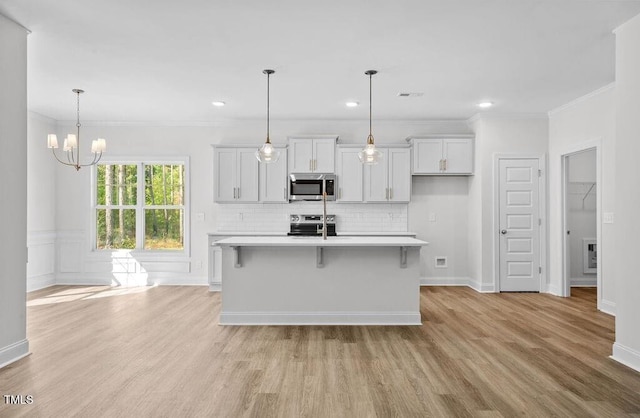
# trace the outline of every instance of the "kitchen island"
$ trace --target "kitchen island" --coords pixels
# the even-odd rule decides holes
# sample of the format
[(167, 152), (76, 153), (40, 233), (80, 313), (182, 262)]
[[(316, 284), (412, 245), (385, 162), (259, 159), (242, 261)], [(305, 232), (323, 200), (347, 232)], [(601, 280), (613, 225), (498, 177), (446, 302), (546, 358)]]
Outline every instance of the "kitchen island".
[(328, 237), (325, 241), (320, 237), (241, 236), (223, 239), (215, 243), (222, 248), (222, 307), (220, 318), (220, 325), (420, 325), (419, 296), (419, 255), (421, 247), (429, 243), (409, 237), (361, 237), (346, 236)]

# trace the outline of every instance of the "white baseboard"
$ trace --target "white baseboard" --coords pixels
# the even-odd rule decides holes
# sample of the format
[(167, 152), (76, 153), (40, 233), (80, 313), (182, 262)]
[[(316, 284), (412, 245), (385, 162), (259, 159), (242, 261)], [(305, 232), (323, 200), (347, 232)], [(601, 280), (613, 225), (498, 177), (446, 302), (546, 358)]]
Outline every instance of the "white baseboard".
[(385, 313), (375, 312), (323, 312), (317, 313), (295, 312), (221, 312), (219, 323), (221, 325), (422, 325), (420, 313), (408, 312), (389, 312)]
[(5, 347), (0, 348), (0, 369), (20, 359), (29, 355), (29, 345), (28, 340), (25, 339)]
[(609, 357), (611, 358), (639, 372), (640, 372), (640, 352), (616, 342), (613, 346), (613, 354)]
[(420, 277), (420, 286), (467, 286), (481, 293), (495, 293), (495, 286), (492, 284), (480, 284), (467, 277)]
[[(174, 277), (164, 275), (161, 277), (150, 277), (141, 285), (178, 286), (204, 286), (208, 285), (208, 280), (206, 276), (186, 277), (183, 275), (177, 275)], [(85, 275), (81, 277), (71, 277), (73, 276), (59, 277), (54, 284), (63, 285), (94, 286), (108, 286), (112, 285), (112, 278), (104, 276), (97, 276), (93, 275)]]
[(547, 284), (545, 293), (548, 293), (557, 296), (563, 296), (562, 292), (560, 290), (560, 286), (558, 286), (554, 284)]
[(420, 286), (468, 286), (470, 281), (469, 277), (420, 277)]
[(610, 315), (615, 316), (616, 314), (616, 304), (617, 303), (602, 299), (600, 305), (600, 311), (601, 311)]
[(596, 287), (597, 285), (597, 278), (595, 277), (590, 277), (588, 278), (571, 278), (570, 281), (570, 286), (573, 287)]
[(217, 282), (219, 283), (209, 283), (209, 291), (214, 292), (219, 292), (222, 290), (221, 283)]
[(31, 292), (53, 286), (56, 284), (55, 276), (52, 274), (48, 274), (43, 276), (29, 277), (27, 279), (27, 292)]

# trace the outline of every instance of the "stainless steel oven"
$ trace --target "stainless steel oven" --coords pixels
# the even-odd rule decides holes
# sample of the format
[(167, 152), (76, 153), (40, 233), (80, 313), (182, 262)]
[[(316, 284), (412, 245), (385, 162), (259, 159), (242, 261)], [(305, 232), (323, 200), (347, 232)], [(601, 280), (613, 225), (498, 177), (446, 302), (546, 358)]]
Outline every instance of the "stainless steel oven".
[(327, 196), (327, 200), (332, 201), (336, 200), (337, 187), (335, 174), (311, 173), (292, 173), (289, 177), (289, 201), (321, 201), (323, 197), (323, 191), (326, 191)]
[[(323, 215), (304, 215), (292, 214), (290, 217), (290, 231), (287, 235), (294, 236), (322, 236), (322, 231), (324, 226)], [(327, 215), (326, 218), (327, 236), (336, 236), (336, 215)]]

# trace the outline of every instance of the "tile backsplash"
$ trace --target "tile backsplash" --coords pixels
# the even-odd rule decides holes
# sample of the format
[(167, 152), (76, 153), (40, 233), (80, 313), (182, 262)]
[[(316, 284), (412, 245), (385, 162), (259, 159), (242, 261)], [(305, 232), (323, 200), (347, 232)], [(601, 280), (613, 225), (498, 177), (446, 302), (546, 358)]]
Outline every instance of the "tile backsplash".
[[(322, 214), (322, 202), (297, 202), (289, 204), (217, 204), (217, 230), (221, 232), (289, 232), (289, 214)], [(386, 203), (348, 204), (327, 202), (327, 213), (336, 215), (336, 229), (338, 233), (351, 232), (407, 232), (408, 227), (407, 214), (408, 203)]]

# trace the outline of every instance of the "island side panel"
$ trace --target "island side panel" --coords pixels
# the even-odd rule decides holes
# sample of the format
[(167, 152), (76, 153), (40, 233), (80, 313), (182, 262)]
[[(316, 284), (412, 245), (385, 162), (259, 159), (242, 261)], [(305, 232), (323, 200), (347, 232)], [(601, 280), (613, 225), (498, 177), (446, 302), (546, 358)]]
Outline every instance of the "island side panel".
[(406, 268), (400, 268), (400, 247), (323, 247), (324, 266), (318, 269), (316, 247), (294, 247), (242, 246), (240, 252), (241, 267), (235, 267), (235, 257), (233, 248), (223, 246), (222, 257), (222, 267), (223, 271), (221, 324), (238, 325), (267, 324), (292, 325), (309, 324), (420, 325), (419, 300), (419, 247), (408, 247)]

